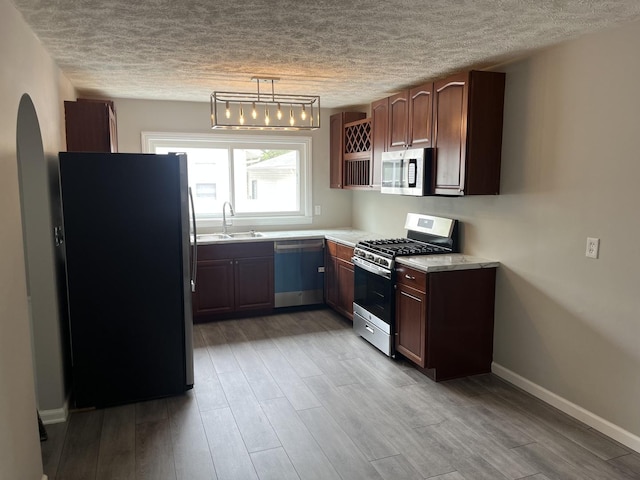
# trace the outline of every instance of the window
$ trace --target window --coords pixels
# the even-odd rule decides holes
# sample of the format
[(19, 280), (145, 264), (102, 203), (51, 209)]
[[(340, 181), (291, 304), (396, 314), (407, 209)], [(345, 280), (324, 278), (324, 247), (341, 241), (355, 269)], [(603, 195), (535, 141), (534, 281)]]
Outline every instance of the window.
[(143, 152), (154, 153), (183, 152), (187, 154), (189, 182), (193, 194), (197, 221), (200, 226), (210, 226), (219, 225), (222, 217), (222, 207), (225, 201), (231, 201), (235, 211), (234, 224), (251, 226), (287, 224), (311, 224), (311, 137), (285, 137), (270, 135), (251, 136), (247, 135), (183, 134), (142, 132)]

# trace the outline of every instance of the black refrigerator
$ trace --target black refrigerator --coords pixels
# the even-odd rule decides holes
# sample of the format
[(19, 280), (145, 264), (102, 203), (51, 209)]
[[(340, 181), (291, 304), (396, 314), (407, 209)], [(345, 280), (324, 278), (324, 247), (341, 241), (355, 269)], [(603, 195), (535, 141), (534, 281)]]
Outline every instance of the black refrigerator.
[(61, 152), (59, 156), (68, 303), (72, 372), (72, 401), (76, 408), (109, 406), (178, 394), (193, 386), (193, 371), (191, 285), (190, 250), (190, 214), (186, 156), (173, 154), (162, 155), (144, 154)]

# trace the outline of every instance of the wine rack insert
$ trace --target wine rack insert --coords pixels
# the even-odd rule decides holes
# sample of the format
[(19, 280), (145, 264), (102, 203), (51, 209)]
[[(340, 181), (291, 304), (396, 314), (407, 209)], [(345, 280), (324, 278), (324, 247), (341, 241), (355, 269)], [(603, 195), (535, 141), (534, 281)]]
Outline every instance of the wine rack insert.
[(351, 187), (370, 186), (371, 142), (371, 118), (366, 118), (344, 124), (344, 172), (343, 170), (345, 188)]

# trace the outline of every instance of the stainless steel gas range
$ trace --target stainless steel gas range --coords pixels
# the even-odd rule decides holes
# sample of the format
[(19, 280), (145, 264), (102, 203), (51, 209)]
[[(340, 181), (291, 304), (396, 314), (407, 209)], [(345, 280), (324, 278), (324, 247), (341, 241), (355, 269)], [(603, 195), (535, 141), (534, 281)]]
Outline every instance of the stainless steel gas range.
[(409, 213), (406, 220), (407, 238), (385, 239), (359, 242), (354, 249), (354, 302), (353, 306), (354, 316), (353, 321), (354, 331), (388, 356), (394, 356), (395, 310), (395, 257), (401, 256), (425, 255), (455, 253), (459, 252), (458, 237), (458, 220), (420, 214)]

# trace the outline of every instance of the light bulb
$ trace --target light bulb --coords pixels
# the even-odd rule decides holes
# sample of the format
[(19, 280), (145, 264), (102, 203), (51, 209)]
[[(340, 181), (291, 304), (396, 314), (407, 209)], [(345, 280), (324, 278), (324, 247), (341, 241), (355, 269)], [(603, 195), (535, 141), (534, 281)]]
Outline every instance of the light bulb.
[(277, 119), (280, 120), (282, 119), (282, 112), (281, 107), (279, 102), (277, 105)]
[(290, 117), (289, 122), (291, 126), (293, 126), (295, 122), (293, 110), (293, 108), (291, 108), (290, 111)]
[(306, 120), (306, 116), (307, 116), (304, 105), (302, 105), (301, 118), (303, 121)]
[(230, 108), (228, 100), (226, 103), (225, 101), (225, 114), (227, 119), (229, 119), (231, 117), (231, 113)]
[(269, 125), (270, 123), (269, 111), (268, 108), (265, 108), (265, 120), (264, 118), (265, 125)]
[(257, 117), (257, 113), (256, 109), (255, 102), (252, 102), (252, 111), (251, 115), (253, 119), (256, 119)]
[(240, 106), (239, 115), (239, 123), (242, 125), (244, 125), (245, 119), (244, 120), (244, 115), (242, 106)]

